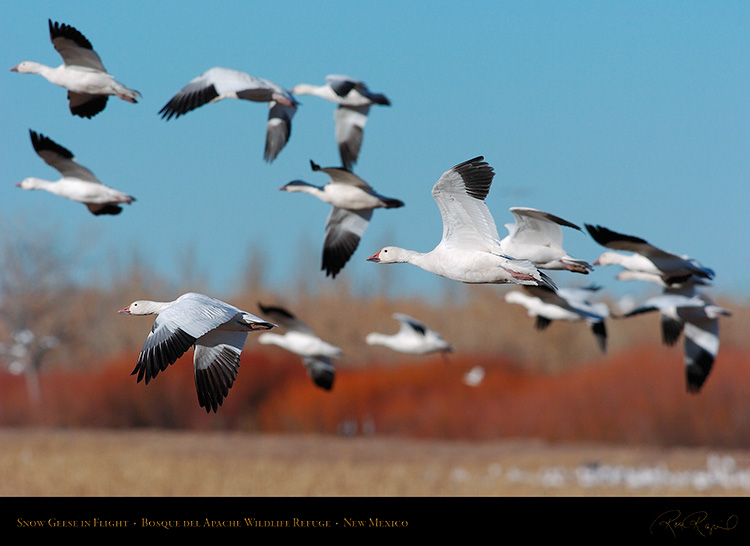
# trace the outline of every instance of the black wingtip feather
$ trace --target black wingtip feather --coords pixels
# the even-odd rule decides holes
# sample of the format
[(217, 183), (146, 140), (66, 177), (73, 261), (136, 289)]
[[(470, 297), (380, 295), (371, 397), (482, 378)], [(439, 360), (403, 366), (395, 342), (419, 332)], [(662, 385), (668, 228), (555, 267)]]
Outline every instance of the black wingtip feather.
[(465, 185), (467, 194), (479, 200), (484, 200), (487, 196), (495, 174), (493, 168), (485, 161), (483, 156), (478, 156), (455, 166), (451, 169), (459, 174), (463, 180)]
[(48, 23), (51, 40), (61, 37), (72, 40), (80, 47), (92, 50), (93, 48), (90, 42), (75, 28), (69, 25), (52, 21), (48, 18)]
[(43, 151), (52, 151), (68, 159), (73, 159), (74, 155), (70, 151), (43, 135), (32, 130), (30, 130), (30, 136), (33, 148), (37, 153)]
[(637, 237), (616, 232), (602, 226), (596, 226), (588, 224), (584, 224), (589, 233), (594, 240), (601, 245), (606, 247), (615, 242), (627, 242), (639, 244), (649, 244), (644, 239)]

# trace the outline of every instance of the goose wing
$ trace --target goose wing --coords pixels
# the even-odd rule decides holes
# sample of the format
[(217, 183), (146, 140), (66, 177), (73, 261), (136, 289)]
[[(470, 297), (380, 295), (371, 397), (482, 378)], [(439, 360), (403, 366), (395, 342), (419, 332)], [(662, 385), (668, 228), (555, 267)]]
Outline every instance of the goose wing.
[(371, 92), (365, 83), (360, 80), (345, 75), (337, 74), (330, 74), (326, 76), (326, 81), (336, 95), (343, 99), (347, 97), (352, 90), (356, 90), (359, 94), (368, 99), (373, 103), (384, 105), (390, 105), (389, 99), (381, 93), (375, 93)]
[(324, 356), (317, 355), (313, 356), (307, 356), (303, 357), (303, 362), (310, 377), (316, 385), (326, 390), (332, 390), (335, 377), (335, 368), (330, 358)]
[(686, 375), (687, 391), (695, 393), (699, 391), (707, 378), (710, 372), (719, 349), (719, 320), (704, 315), (701, 319), (693, 318), (684, 324), (684, 360)]
[(212, 411), (216, 412), (236, 379), (242, 350), (247, 337), (247, 331), (212, 330), (202, 336), (195, 342), (194, 365), (194, 378), (200, 406), (205, 408), (207, 412)]
[(321, 167), (310, 159), (311, 169), (315, 172), (325, 172), (330, 178), (332, 183), (345, 184), (357, 187), (371, 193), (374, 191), (369, 184), (361, 178), (346, 168), (332, 167)]
[(285, 308), (280, 306), (265, 305), (261, 303), (258, 303), (263, 315), (283, 327), (289, 331), (295, 331), (302, 332), (307, 334), (314, 335), (312, 328)]
[(33, 131), (30, 131), (31, 142), (37, 154), (49, 165), (57, 170), (64, 177), (78, 178), (78, 179), (93, 183), (101, 183), (90, 170), (76, 162), (73, 154), (69, 150), (58, 144), (49, 138)]
[(360, 240), (366, 230), (373, 213), (372, 209), (358, 210), (351, 210), (333, 207), (327, 219), (321, 270), (326, 270), (326, 275), (335, 278), (336, 274), (341, 270), (353, 254), (358, 246)]
[(347, 169), (351, 169), (357, 161), (363, 140), (364, 128), (367, 122), (370, 105), (352, 106), (340, 105), (334, 112), (335, 136), (343, 166)]
[(488, 194), (494, 175), (494, 170), (480, 156), (455, 166), (444, 173), (432, 188), (432, 195), (439, 208), (443, 223), (443, 235), (440, 244), (451, 247), (461, 247), (501, 253), (500, 241), (494, 220), (484, 200)]
[(396, 313), (392, 316), (399, 321), (401, 325), (399, 333), (400, 334), (416, 335), (422, 338), (426, 337), (429, 328), (423, 323), (403, 313)]
[(269, 162), (272, 162), (287, 143), (291, 135), (291, 125), (292, 119), (297, 109), (296, 103), (289, 105), (283, 104), (274, 100), (269, 103), (269, 114), (267, 124), (266, 142), (264, 154), (264, 159)]
[(62, 58), (65, 66), (77, 66), (92, 69), (106, 73), (106, 70), (99, 56), (94, 50), (90, 42), (78, 30), (71, 26), (48, 20), (49, 29), (51, 42)]
[(569, 227), (580, 230), (580, 227), (557, 216), (537, 209), (522, 207), (513, 207), (509, 209), (515, 218), (515, 228), (508, 227), (511, 236), (517, 243), (533, 245), (553, 245), (561, 248), (563, 240), (562, 226)]
[(237, 70), (220, 67), (214, 67), (201, 74), (186, 84), (159, 112), (162, 118), (168, 120), (173, 117), (177, 118), (192, 110), (208, 103), (230, 98), (241, 99), (259, 102), (265, 102), (276, 101), (289, 106), (297, 103), (289, 92), (273, 82)]

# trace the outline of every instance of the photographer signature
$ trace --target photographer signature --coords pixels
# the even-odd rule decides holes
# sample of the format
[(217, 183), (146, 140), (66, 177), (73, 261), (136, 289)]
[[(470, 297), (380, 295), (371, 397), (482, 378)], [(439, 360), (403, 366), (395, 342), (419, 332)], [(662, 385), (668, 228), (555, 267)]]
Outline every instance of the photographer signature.
[(679, 510), (670, 510), (665, 512), (655, 519), (651, 525), (650, 532), (652, 534), (660, 528), (670, 531), (675, 538), (678, 531), (694, 531), (698, 533), (702, 536), (707, 536), (711, 535), (716, 531), (729, 531), (734, 529), (738, 523), (738, 517), (734, 515), (729, 516), (726, 521), (708, 522), (708, 513), (704, 511), (696, 511), (684, 516)]

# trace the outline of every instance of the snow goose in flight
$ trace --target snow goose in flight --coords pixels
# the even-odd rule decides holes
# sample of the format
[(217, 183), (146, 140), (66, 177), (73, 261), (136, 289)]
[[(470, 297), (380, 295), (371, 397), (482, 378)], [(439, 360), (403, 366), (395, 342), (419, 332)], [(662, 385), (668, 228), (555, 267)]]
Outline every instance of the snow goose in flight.
[(590, 327), (602, 352), (606, 351), (607, 335), (605, 321), (610, 314), (607, 305), (602, 302), (593, 302), (589, 299), (592, 293), (600, 289), (595, 286), (580, 288), (564, 288), (553, 291), (546, 287), (523, 286), (525, 292), (517, 291), (511, 291), (505, 295), (505, 302), (522, 305), (526, 308), (530, 317), (536, 318), (535, 327), (539, 330), (545, 330), (554, 320), (574, 321), (585, 321)]
[(389, 100), (384, 94), (371, 92), (363, 82), (344, 75), (327, 75), (325, 85), (319, 86), (303, 83), (297, 85), (291, 89), (292, 94), (303, 95), (314, 95), (338, 104), (338, 108), (334, 111), (335, 135), (343, 165), (349, 171), (357, 161), (363, 138), (363, 130), (368, 118), (369, 109), (372, 104), (391, 105)]
[(375, 208), (398, 208), (404, 205), (403, 201), (378, 194), (369, 184), (353, 173), (345, 169), (333, 167), (323, 168), (311, 161), (310, 162), (313, 172), (322, 172), (328, 175), (330, 179), (328, 183), (322, 186), (316, 186), (300, 180), (294, 180), (279, 189), (283, 191), (308, 193), (333, 206), (326, 223), (326, 230), (321, 269), (326, 270), (326, 275), (334, 278), (344, 266), (356, 249), (369, 223)]
[(509, 234), (500, 242), (505, 253), (518, 259), (529, 259), (537, 268), (555, 270), (567, 270), (578, 273), (586, 274), (594, 268), (589, 263), (572, 257), (562, 247), (563, 236), (562, 227), (569, 227), (580, 231), (580, 227), (557, 216), (536, 209), (524, 207), (514, 207), (509, 208), (515, 219), (515, 223), (505, 224)]
[(117, 215), (122, 211), (121, 204), (134, 202), (135, 198), (101, 183), (90, 170), (76, 162), (74, 156), (70, 151), (43, 135), (30, 131), (31, 141), (36, 152), (46, 163), (60, 172), (62, 178), (57, 181), (50, 181), (33, 177), (29, 177), (15, 185), (25, 190), (36, 190), (40, 189), (65, 198), (85, 204), (94, 215)]
[(704, 279), (711, 279), (715, 276), (712, 270), (704, 267), (695, 260), (685, 256), (680, 256), (660, 249), (650, 244), (645, 239), (615, 232), (604, 227), (585, 224), (586, 228), (597, 243), (610, 249), (628, 251), (633, 254), (624, 254), (609, 251), (605, 252), (595, 261), (593, 265), (619, 265), (628, 270), (659, 275), (668, 284), (679, 283), (694, 275)]
[(259, 307), (264, 316), (277, 323), (287, 331), (283, 334), (278, 334), (267, 332), (260, 334), (258, 339), (259, 343), (276, 345), (302, 357), (303, 362), (312, 381), (319, 387), (325, 390), (331, 390), (334, 382), (335, 369), (331, 359), (338, 358), (342, 355), (342, 349), (320, 339), (309, 326), (283, 307), (275, 306), (267, 306), (259, 303)]
[(67, 89), (70, 109), (72, 114), (81, 117), (90, 118), (102, 111), (106, 106), (109, 95), (114, 95), (127, 102), (136, 103), (141, 93), (126, 87), (108, 74), (100, 58), (88, 40), (76, 29), (68, 25), (48, 20), (50, 36), (53, 46), (62, 57), (63, 64), (55, 68), (31, 61), (24, 61), (10, 69), (15, 72), (39, 74), (52, 83)]
[(135, 301), (118, 313), (130, 315), (158, 315), (142, 349), (132, 374), (138, 374), (137, 381), (144, 379), (146, 384), (160, 372), (165, 370), (186, 352), (190, 347), (194, 345), (194, 377), (199, 403), (207, 412), (216, 411), (223, 401), (236, 378), (240, 362), (240, 356), (249, 331), (272, 329), (276, 325), (215, 298), (197, 293), (185, 293), (172, 302), (159, 302), (144, 300)]
[(203, 105), (229, 98), (269, 103), (269, 113), (266, 129), (266, 138), (264, 158), (269, 163), (274, 160), (286, 144), (291, 134), (291, 122), (299, 103), (288, 91), (276, 83), (236, 70), (214, 66), (190, 81), (158, 112), (166, 121), (173, 117), (178, 118), (186, 113)]
[(480, 156), (457, 165), (443, 173), (432, 189), (432, 193), (441, 213), (443, 225), (442, 239), (432, 251), (423, 253), (388, 245), (367, 259), (372, 262), (384, 264), (397, 263), (410, 263), (430, 272), (455, 281), (472, 284), (495, 284), (506, 283), (555, 286), (548, 276), (539, 270), (528, 260), (516, 259), (504, 254), (494, 220), (484, 200), (488, 194), (494, 175), (494, 170)]
[(628, 312), (623, 316), (628, 317), (655, 311), (660, 312), (662, 343), (672, 347), (684, 331), (684, 363), (686, 371), (686, 383), (688, 392), (695, 393), (700, 391), (712, 368), (719, 349), (719, 316), (732, 316), (730, 311), (714, 304), (708, 296), (697, 291), (695, 285), (689, 283), (678, 288), (667, 287), (662, 294), (648, 299)]
[(390, 335), (374, 332), (367, 335), (365, 340), (368, 345), (381, 345), (396, 351), (409, 354), (423, 355), (435, 352), (445, 353), (453, 350), (452, 346), (442, 338), (440, 334), (432, 330), (420, 321), (402, 313), (396, 313), (392, 315), (400, 324), (400, 329), (396, 334)]

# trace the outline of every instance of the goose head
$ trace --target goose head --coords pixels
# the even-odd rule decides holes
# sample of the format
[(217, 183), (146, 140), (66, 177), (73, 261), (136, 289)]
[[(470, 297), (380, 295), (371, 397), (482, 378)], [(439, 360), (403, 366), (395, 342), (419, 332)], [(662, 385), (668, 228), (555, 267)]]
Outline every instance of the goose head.
[(375, 254), (367, 258), (367, 261), (383, 264), (396, 263), (404, 263), (409, 261), (409, 254), (404, 249), (393, 246), (388, 246), (383, 248)]

